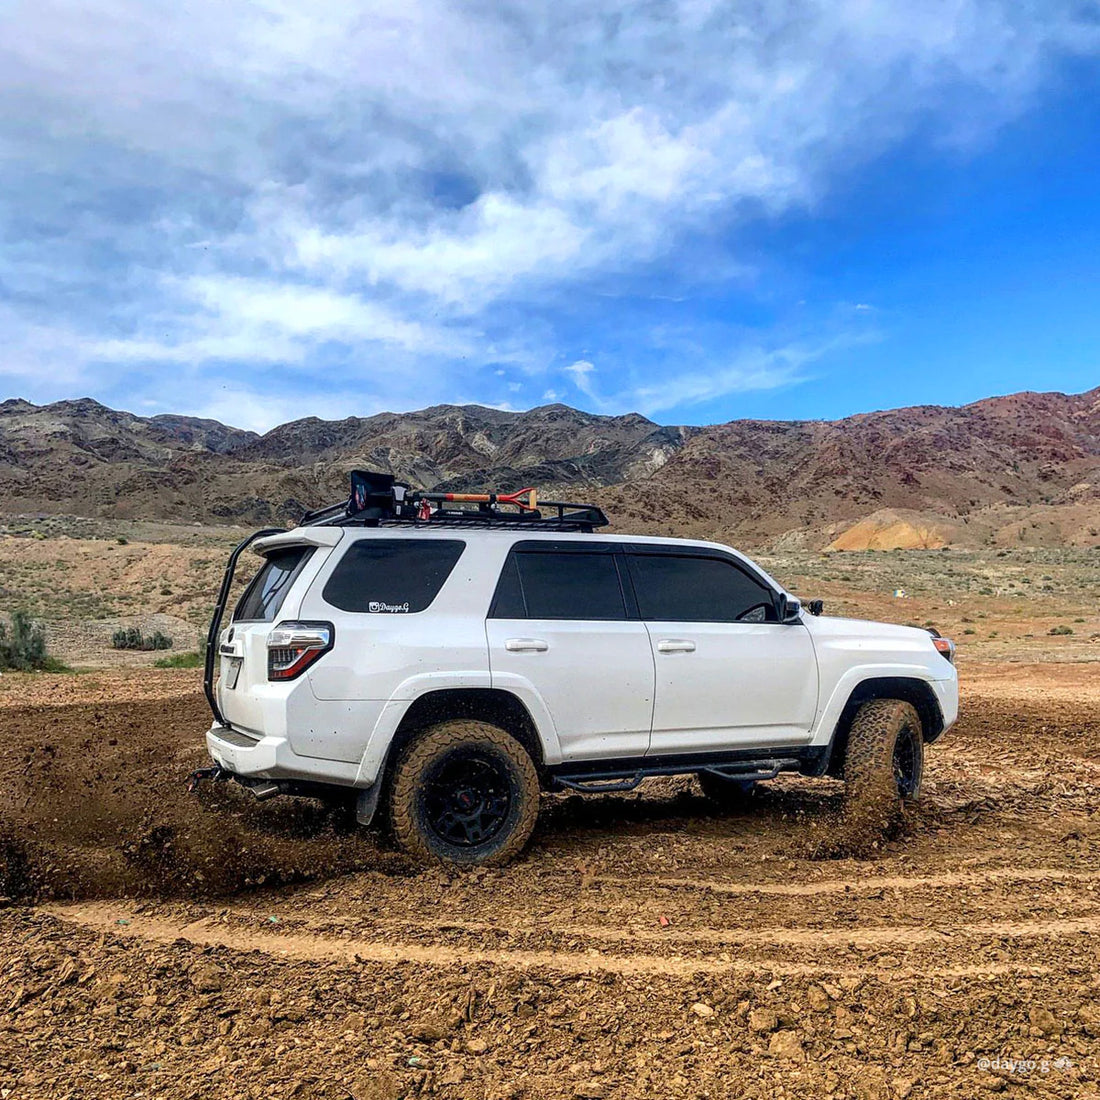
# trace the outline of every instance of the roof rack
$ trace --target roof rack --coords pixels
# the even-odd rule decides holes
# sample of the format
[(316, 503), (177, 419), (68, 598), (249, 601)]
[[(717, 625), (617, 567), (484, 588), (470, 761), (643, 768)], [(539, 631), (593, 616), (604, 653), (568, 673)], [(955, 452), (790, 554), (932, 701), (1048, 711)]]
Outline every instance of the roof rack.
[(488, 527), (513, 530), (526, 529), (590, 532), (609, 523), (603, 510), (593, 504), (538, 500), (536, 490), (528, 488), (509, 494), (431, 493), (413, 489), (390, 475), (369, 471), (351, 471), (351, 491), (348, 500), (306, 513), (299, 526), (342, 526), (450, 528)]

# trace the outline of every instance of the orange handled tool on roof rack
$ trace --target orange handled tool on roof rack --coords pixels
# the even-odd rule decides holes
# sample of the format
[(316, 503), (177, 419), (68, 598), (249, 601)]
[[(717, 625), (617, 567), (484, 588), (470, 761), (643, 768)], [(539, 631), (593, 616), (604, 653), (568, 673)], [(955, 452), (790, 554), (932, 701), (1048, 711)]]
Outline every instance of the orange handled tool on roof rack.
[(425, 500), (433, 502), (453, 502), (487, 504), (508, 504), (516, 506), (522, 511), (537, 511), (537, 492), (535, 488), (528, 487), (509, 494), (420, 493), (415, 495), (414, 499)]

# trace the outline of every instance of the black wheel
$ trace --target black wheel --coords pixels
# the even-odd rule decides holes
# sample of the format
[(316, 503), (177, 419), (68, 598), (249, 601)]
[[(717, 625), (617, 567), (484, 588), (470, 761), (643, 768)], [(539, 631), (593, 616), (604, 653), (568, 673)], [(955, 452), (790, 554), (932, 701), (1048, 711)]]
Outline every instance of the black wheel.
[(527, 843), (537, 818), (539, 799), (538, 777), (533, 762), (521, 745), (505, 731), (482, 722), (456, 720), (443, 723), (423, 732), (408, 745), (397, 764), (389, 792), (389, 819), (397, 843), (417, 859), (465, 864), (501, 864), (515, 857)]
[(902, 800), (912, 800), (918, 798), (923, 776), (923, 733), (920, 718), (913, 706), (900, 700), (880, 699), (869, 701), (861, 706), (850, 729), (844, 760), (845, 791), (844, 808), (847, 815), (885, 826), (898, 814)]
[(918, 796), (923, 776), (923, 737), (919, 720), (915, 722), (905, 722), (899, 730), (893, 752), (893, 773), (899, 797), (903, 799), (914, 799)]
[(751, 797), (756, 785), (755, 780), (734, 779), (711, 772), (701, 771), (697, 775), (703, 794), (715, 804), (724, 808), (736, 808), (744, 805)]

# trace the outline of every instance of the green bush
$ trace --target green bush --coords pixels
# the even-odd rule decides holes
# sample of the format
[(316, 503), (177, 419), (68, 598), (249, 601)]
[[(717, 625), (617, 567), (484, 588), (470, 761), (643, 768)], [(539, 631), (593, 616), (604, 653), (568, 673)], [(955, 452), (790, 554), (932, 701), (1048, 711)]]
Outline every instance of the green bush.
[(0, 668), (21, 671), (35, 670), (58, 671), (64, 670), (65, 666), (47, 654), (45, 634), (42, 624), (33, 620), (21, 609), (12, 614), (10, 626), (0, 621)]
[(202, 653), (195, 651), (178, 653), (158, 659), (154, 662), (154, 667), (161, 669), (183, 668), (185, 669), (203, 667), (204, 663), (204, 657)]
[(172, 648), (173, 639), (169, 636), (158, 630), (146, 637), (138, 627), (126, 627), (115, 631), (112, 636), (112, 647), (118, 649), (148, 651), (164, 650)]
[(1051, 635), (1072, 635), (1074, 632), (1072, 628), (1066, 625), (1062, 624), (1051, 628), (1048, 633)]

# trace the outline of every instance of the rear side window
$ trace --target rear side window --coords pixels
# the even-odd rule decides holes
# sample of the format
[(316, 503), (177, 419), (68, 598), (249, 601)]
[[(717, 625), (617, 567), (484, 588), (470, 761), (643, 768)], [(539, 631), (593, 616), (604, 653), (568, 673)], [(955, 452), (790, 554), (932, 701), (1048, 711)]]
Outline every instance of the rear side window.
[(313, 547), (295, 546), (269, 552), (263, 565), (246, 589), (234, 612), (234, 621), (273, 621), (278, 614), (288, 592), (313, 552)]
[(511, 554), (503, 571), (490, 617), (571, 620), (619, 620), (627, 618), (626, 608), (614, 555), (605, 553), (561, 552), (524, 552)]
[(681, 556), (630, 554), (630, 566), (641, 617), (646, 620), (677, 622), (777, 622), (772, 590), (734, 564), (721, 559)]
[(351, 544), (337, 565), (324, 587), (323, 596), (326, 602), (344, 611), (380, 614), (419, 613), (430, 605), (451, 573), (466, 545), (459, 540), (421, 539), (362, 539)]

